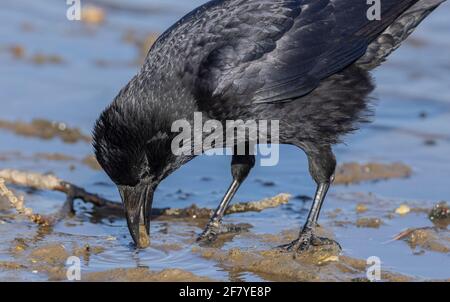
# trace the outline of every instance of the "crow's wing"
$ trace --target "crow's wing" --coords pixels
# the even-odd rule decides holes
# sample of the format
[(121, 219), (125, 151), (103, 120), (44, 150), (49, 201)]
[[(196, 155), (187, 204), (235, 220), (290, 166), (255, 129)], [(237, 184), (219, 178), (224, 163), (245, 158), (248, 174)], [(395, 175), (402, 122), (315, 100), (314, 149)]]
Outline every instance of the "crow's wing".
[(249, 0), (247, 1), (230, 1), (230, 7), (214, 21), (214, 26), (210, 26), (208, 37), (214, 36), (216, 45), (204, 58), (200, 65), (196, 80), (197, 93), (200, 97), (211, 98), (244, 98), (255, 103), (279, 102), (286, 101), (306, 95), (317, 87), (321, 81), (346, 67), (365, 54), (368, 44), (388, 26), (405, 10), (418, 0), (381, 0), (381, 21), (370, 21), (367, 16), (367, 12), (371, 6), (364, 0)]

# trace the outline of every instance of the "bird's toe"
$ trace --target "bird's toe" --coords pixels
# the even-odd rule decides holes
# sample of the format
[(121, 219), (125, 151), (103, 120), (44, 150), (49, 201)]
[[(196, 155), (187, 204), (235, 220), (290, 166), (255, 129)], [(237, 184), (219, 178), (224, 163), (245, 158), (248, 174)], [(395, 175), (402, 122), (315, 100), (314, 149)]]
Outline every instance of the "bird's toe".
[(240, 233), (248, 231), (252, 226), (248, 224), (219, 224), (221, 225), (213, 224), (209, 224), (200, 236), (197, 238), (197, 242), (206, 245), (210, 244), (216, 241), (220, 235), (236, 235)]
[(282, 252), (294, 252), (295, 254), (299, 254), (309, 251), (312, 247), (331, 246), (336, 246), (340, 250), (342, 250), (340, 244), (336, 241), (332, 239), (316, 236), (312, 228), (305, 228), (301, 233), (298, 239), (295, 240), (288, 244), (282, 245), (276, 248)]
[(334, 246), (338, 247), (339, 250), (342, 250), (342, 248), (340, 244), (336, 241), (332, 239), (328, 238), (322, 237), (313, 236), (311, 243), (312, 246)]

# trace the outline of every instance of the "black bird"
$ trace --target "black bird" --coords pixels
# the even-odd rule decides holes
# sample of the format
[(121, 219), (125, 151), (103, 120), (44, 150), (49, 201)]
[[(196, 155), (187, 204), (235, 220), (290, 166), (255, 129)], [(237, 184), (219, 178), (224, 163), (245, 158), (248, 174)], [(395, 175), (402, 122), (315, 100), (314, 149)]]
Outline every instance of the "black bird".
[[(364, 0), (215, 0), (207, 3), (188, 14), (162, 34), (152, 47), (141, 70), (120, 92), (113, 102), (99, 117), (94, 130), (94, 146), (98, 161), (119, 189), (124, 205), (129, 229), (135, 242), (139, 245), (139, 225), (144, 223), (148, 235), (154, 190), (160, 182), (195, 156), (189, 155), (174, 155), (171, 150), (171, 142), (177, 134), (170, 131), (173, 121), (185, 119), (191, 123), (195, 112), (201, 112), (204, 117), (221, 121), (232, 120), (279, 120), (279, 143), (295, 145), (307, 153), (310, 174), (317, 184), (317, 190), (310, 213), (298, 239), (283, 247), (288, 250), (302, 251), (313, 245), (332, 244), (331, 240), (316, 236), (314, 231), (323, 201), (333, 179), (336, 162), (331, 146), (341, 141), (343, 135), (353, 131), (370, 116), (370, 94), (375, 87), (368, 72), (378, 66), (408, 37), (424, 18), (446, 0), (376, 0), (369, 4)], [(230, 201), (255, 164), (255, 157), (249, 153), (245, 155), (233, 155), (231, 166), (233, 182), (199, 240), (207, 242), (214, 240), (219, 233), (231, 230), (221, 224), (223, 214)], [(381, 19), (375, 18), (378, 7)]]

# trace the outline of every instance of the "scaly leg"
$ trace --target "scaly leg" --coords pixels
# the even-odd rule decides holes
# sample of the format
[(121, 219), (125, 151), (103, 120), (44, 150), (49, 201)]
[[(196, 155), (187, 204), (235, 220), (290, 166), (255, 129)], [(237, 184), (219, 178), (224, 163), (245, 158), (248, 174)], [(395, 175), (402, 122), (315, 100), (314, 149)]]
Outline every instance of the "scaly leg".
[(317, 184), (317, 188), (314, 200), (309, 214), (307, 220), (300, 233), (299, 238), (286, 245), (280, 246), (283, 250), (301, 252), (308, 250), (312, 246), (332, 245), (336, 244), (340, 249), (340, 245), (336, 241), (326, 238), (319, 237), (315, 235), (315, 230), (322, 206), (327, 193), (333, 180), (336, 165), (336, 161), (334, 155), (329, 147), (317, 150), (313, 149), (305, 150), (308, 156), (310, 172)]
[(204, 231), (197, 240), (201, 242), (208, 243), (212, 242), (216, 239), (218, 235), (226, 233), (238, 233), (244, 230), (244, 228), (238, 225), (226, 225), (222, 224), (222, 219), (229, 204), (237, 191), (248, 175), (255, 163), (255, 157), (252, 155), (233, 155), (232, 164), (232, 169), (233, 181), (210, 220)]

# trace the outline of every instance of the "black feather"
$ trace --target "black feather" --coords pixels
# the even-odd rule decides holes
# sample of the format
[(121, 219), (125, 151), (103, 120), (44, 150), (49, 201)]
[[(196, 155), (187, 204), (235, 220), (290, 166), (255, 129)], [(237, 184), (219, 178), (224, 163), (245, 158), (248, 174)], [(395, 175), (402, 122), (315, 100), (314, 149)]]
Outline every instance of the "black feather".
[(173, 156), (169, 147), (175, 134), (170, 131), (173, 121), (183, 119), (192, 122), (194, 112), (200, 112), (207, 118), (216, 119), (224, 123), (228, 120), (280, 120), (280, 143), (291, 144), (307, 149), (313, 146), (329, 146), (340, 141), (342, 136), (354, 130), (370, 116), (370, 92), (375, 89), (368, 71), (382, 62), (442, 0), (381, 0), (382, 21), (369, 21), (366, 14), (369, 7), (364, 0), (215, 0), (203, 5), (183, 18), (163, 34), (150, 50), (143, 67), (99, 118), (94, 131), (94, 145), (98, 161), (116, 183), (132, 185), (148, 175), (162, 179), (194, 156)]

